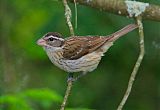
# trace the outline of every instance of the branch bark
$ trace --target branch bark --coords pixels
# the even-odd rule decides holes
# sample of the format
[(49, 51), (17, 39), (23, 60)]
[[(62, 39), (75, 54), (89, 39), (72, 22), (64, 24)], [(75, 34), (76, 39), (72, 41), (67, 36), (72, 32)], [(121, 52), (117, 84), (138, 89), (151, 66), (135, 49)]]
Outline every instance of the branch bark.
[(71, 20), (72, 15), (71, 10), (67, 3), (67, 0), (63, 0), (64, 8), (65, 8), (64, 11), (65, 9), (65, 14), (66, 22), (69, 28), (71, 36), (74, 36), (74, 30), (72, 25)]
[(120, 103), (117, 109), (118, 110), (122, 110), (122, 109), (126, 102), (131, 92), (132, 88), (134, 82), (140, 66), (144, 56), (145, 52), (144, 40), (144, 36), (143, 27), (142, 20), (141, 16), (139, 16), (136, 18), (137, 22), (137, 23), (139, 27), (139, 35), (140, 39), (139, 41), (140, 49), (140, 53), (135, 65), (132, 72), (129, 80), (127, 89), (123, 97), (123, 98)]
[[(64, 7), (65, 9), (64, 8), (65, 14), (66, 22), (69, 28), (70, 32), (71, 35), (74, 36), (74, 31), (71, 21), (71, 19), (70, 19), (72, 15), (70, 8), (67, 3), (67, 0), (63, 0)], [(66, 104), (68, 100), (69, 95), (70, 95), (73, 83), (71, 80), (69, 81), (68, 82), (67, 87), (63, 101), (61, 105), (61, 106), (60, 110), (65, 110)]]
[(72, 85), (72, 81), (69, 81), (67, 87), (65, 95), (61, 106), (60, 110), (65, 110), (65, 107), (69, 96), (72, 88), (73, 83)]
[[(93, 8), (95, 8), (108, 12), (116, 14), (123, 16), (128, 16), (129, 18), (129, 15), (127, 11), (127, 7), (125, 1), (126, 0), (76, 0), (77, 3), (84, 5), (89, 6)], [(141, 14), (142, 18), (144, 19), (156, 21), (160, 21), (160, 6), (158, 5), (149, 4), (149, 5), (146, 9), (144, 13)], [(74, 0), (69, 0), (70, 2), (74, 2)]]

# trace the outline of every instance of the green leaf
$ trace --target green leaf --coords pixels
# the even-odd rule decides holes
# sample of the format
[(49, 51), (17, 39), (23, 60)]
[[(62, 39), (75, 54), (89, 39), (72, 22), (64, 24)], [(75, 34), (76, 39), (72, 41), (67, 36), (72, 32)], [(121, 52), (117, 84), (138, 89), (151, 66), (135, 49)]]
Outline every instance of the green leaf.
[(33, 89), (31, 90), (27, 90), (24, 94), (24, 96), (28, 98), (33, 100), (34, 101), (38, 102), (45, 108), (49, 108), (53, 103), (54, 102), (61, 102), (63, 98), (62, 97), (62, 96), (55, 92), (55, 91), (47, 89)]
[(21, 109), (26, 110), (32, 110), (28, 103), (22, 98), (16, 95), (4, 95), (6, 96), (1, 96), (0, 99), (0, 104), (3, 108), (3, 105), (6, 105), (9, 110), (23, 110)]

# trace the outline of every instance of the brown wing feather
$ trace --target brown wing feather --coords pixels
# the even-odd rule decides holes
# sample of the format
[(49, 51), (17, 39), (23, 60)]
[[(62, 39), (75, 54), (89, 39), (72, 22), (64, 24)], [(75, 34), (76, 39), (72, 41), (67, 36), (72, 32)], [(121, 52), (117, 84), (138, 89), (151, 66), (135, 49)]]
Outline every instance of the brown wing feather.
[(72, 60), (80, 58), (85, 55), (92, 52), (100, 47), (105, 43), (108, 38), (104, 37), (99, 37), (97, 36), (93, 37), (87, 36), (89, 37), (82, 37), (76, 36), (78, 37), (71, 37), (66, 40), (63, 47), (64, 49), (63, 56), (64, 58)]
[(100, 36), (98, 37), (89, 37), (89, 41), (91, 42), (88, 42), (89, 53), (90, 52), (92, 52), (97, 49), (101, 47), (108, 39), (109, 38)]
[(64, 50), (63, 57), (67, 59), (71, 59), (72, 60), (80, 58), (85, 55), (94, 51), (97, 49), (101, 48), (100, 47), (108, 42), (108, 43), (113, 42), (118, 39), (118, 38), (131, 31), (138, 27), (136, 24), (131, 24), (123, 28), (117, 32), (112, 34), (108, 36), (96, 36), (80, 37), (81, 36), (67, 38), (63, 46)]

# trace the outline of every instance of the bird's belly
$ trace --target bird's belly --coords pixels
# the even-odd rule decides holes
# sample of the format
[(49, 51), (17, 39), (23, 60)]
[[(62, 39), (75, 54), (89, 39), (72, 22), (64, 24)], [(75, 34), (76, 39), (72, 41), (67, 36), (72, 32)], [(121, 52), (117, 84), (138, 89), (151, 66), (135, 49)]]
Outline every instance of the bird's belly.
[(101, 56), (103, 55), (99, 55), (103, 53), (97, 53), (93, 52), (93, 53), (88, 54), (78, 59), (74, 60), (63, 60), (63, 59), (59, 62), (61, 62), (61, 65), (63, 65), (63, 70), (67, 71), (68, 72), (88, 72), (92, 71), (97, 68), (98, 65), (101, 59)]
[(88, 72), (92, 71), (97, 68), (98, 65), (100, 61), (102, 56), (103, 56), (103, 52), (93, 52), (83, 56), (83, 57), (80, 58), (75, 60), (68, 60), (63, 58), (60, 53), (56, 52), (49, 52), (47, 53), (49, 57), (49, 58), (53, 64), (60, 68), (61, 69), (67, 72)]

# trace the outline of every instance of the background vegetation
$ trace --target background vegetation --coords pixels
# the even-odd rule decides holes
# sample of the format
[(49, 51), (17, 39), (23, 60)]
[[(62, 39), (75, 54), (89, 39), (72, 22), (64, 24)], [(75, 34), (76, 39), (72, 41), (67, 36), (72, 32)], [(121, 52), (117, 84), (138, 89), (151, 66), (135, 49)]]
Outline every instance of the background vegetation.
[[(64, 11), (62, 2), (51, 0), (1, 0), (0, 3), (0, 110), (55, 110), (59, 108), (66, 88), (66, 80), (67, 74), (63, 71), (53, 65), (49, 60), (42, 48), (36, 45), (36, 40), (43, 36), (47, 32), (53, 31), (62, 33), (66, 37), (70, 35), (64, 17)], [(121, 99), (125, 91), (130, 74), (137, 58), (139, 52), (138, 37), (137, 30), (126, 35), (116, 42), (114, 46), (107, 52), (96, 70), (74, 84), (70, 98), (69, 97), (68, 107), (74, 110), (83, 110), (80, 108), (84, 108), (100, 110), (115, 110)], [(137, 77), (133, 90), (127, 103), (125, 106), (125, 110), (156, 110), (160, 109), (160, 54), (160, 23), (152, 21), (144, 21), (145, 43), (146, 54)], [(134, 23), (134, 20), (104, 12), (87, 7), (78, 5), (78, 27), (75, 31), (77, 35), (107, 35), (112, 33), (130, 23)], [(160, 0), (143, 0), (143, 1), (160, 5)], [(73, 14), (73, 22), (74, 20), (74, 5), (70, 4)]]

